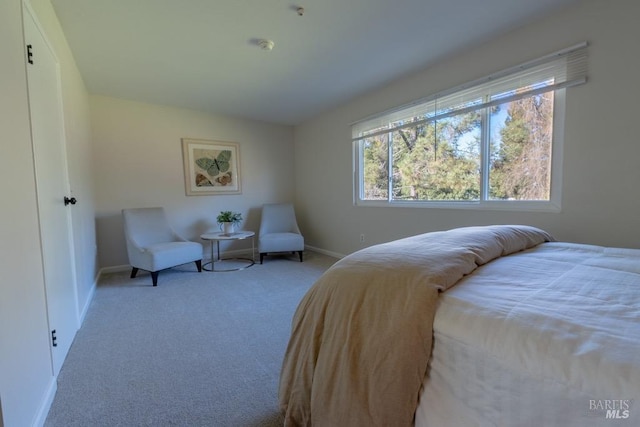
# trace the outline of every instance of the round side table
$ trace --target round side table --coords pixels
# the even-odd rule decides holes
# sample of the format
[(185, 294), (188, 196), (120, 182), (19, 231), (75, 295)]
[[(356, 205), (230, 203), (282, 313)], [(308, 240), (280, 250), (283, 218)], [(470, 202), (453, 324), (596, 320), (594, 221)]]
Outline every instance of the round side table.
[[(232, 233), (225, 233), (221, 231), (204, 233), (200, 236), (202, 240), (206, 240), (210, 242), (211, 250), (211, 261), (203, 264), (202, 268), (207, 271), (221, 272), (230, 271), (238, 271), (253, 266), (255, 263), (255, 233), (252, 231), (239, 231)], [(251, 258), (228, 258), (222, 259), (220, 256), (220, 241), (224, 241), (243, 240), (251, 237), (252, 247), (252, 254)], [(224, 260), (236, 260), (248, 264), (238, 268), (216, 268), (216, 261), (218, 265)], [(214, 251), (214, 241), (216, 244), (217, 255)], [(210, 265), (210, 269), (206, 267)]]

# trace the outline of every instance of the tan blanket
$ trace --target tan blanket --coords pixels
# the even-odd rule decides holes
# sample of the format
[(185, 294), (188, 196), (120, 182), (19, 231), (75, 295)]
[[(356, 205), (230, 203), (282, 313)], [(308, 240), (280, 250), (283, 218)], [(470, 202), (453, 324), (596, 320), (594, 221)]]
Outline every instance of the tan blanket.
[(313, 286), (302, 300), (293, 318), (291, 336), (282, 367), (279, 393), (280, 407), (284, 414), (286, 426), (368, 426), (411, 426), (431, 351), (433, 322), (438, 292), (445, 290), (478, 267), (498, 257), (529, 248), (554, 239), (544, 231), (529, 226), (489, 226), (461, 228), (443, 232), (428, 233), (364, 249), (342, 259), (329, 269)]

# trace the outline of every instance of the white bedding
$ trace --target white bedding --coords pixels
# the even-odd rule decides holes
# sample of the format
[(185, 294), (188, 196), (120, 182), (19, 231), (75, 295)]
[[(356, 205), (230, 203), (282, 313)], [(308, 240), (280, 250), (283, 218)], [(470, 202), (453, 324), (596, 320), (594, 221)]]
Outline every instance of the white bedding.
[(553, 239), (548, 233), (533, 227), (513, 225), (470, 227), (419, 235), (363, 249), (340, 260), (322, 275), (300, 302), (292, 321), (292, 332), (284, 357), (279, 386), (279, 399), (285, 426), (365, 426), (369, 427), (412, 426), (421, 386), (427, 370), (433, 335), (432, 325), (440, 292), (448, 289), (480, 266), (500, 257), (527, 249)]
[(640, 251), (554, 242), (542, 244), (530, 250), (497, 259), (481, 267), (440, 296), (434, 322), (433, 352), (416, 415), (416, 426), (543, 426), (640, 425)]

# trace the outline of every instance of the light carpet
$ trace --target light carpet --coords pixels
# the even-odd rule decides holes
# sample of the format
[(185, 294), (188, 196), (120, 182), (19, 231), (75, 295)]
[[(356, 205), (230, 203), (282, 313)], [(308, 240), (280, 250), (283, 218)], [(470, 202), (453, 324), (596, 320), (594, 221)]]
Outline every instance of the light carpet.
[(151, 287), (151, 276), (141, 271), (136, 279), (129, 279), (129, 272), (110, 274), (101, 279), (83, 324), (78, 332), (58, 378), (58, 390), (45, 423), (45, 427), (98, 426), (186, 426), (273, 427), (282, 425), (277, 402), (278, 381), (283, 357), (289, 337), (292, 317), (298, 303), (311, 285), (337, 259), (307, 251), (302, 264), (295, 257), (266, 257), (264, 263), (236, 272), (197, 272), (193, 263), (159, 273), (158, 287)]

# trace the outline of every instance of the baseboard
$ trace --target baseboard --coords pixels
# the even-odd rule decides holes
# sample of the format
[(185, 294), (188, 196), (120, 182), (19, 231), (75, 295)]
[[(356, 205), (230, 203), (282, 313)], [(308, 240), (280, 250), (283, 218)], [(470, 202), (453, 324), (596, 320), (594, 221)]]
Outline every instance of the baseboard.
[[(246, 257), (252, 257), (252, 248), (244, 248), (242, 249), (230, 250), (226, 250), (222, 249), (220, 255), (221, 258)], [(210, 261), (212, 253), (211, 252), (211, 247), (212, 246), (208, 245), (204, 247), (203, 257), (204, 255), (203, 261)], [(257, 256), (257, 247), (255, 247), (254, 252)], [(213, 251), (216, 253), (217, 255), (217, 251)]]
[(39, 409), (38, 410), (34, 417), (32, 427), (40, 427), (44, 426), (47, 416), (53, 402), (57, 389), (57, 378), (52, 375), (50, 382)]
[[(239, 250), (222, 251), (221, 255), (220, 253), (221, 258), (227, 258), (248, 257), (252, 257), (252, 253), (251, 249), (237, 249)], [(206, 259), (210, 260), (211, 256), (211, 254), (209, 253), (205, 253), (205, 259)], [(256, 254), (257, 256), (257, 251)]]
[(83, 307), (79, 315), (79, 327), (81, 327), (83, 323), (90, 306), (95, 294), (97, 287), (98, 282), (100, 278), (100, 273), (99, 271), (95, 278), (88, 295)]
[(98, 277), (97, 281), (99, 282), (100, 279), (103, 274), (117, 273), (122, 272), (129, 271), (131, 270), (131, 266), (127, 264), (123, 265), (120, 265), (108, 267), (104, 267), (99, 270)]
[(322, 249), (308, 245), (305, 245), (305, 249), (311, 251), (316, 252), (329, 256), (340, 259), (344, 258), (346, 255)]
[[(92, 292), (94, 291), (103, 274), (118, 273), (132, 270), (130, 264), (123, 264), (125, 265), (120, 265), (100, 268)], [(226, 251), (223, 250), (220, 255), (223, 258), (252, 257), (252, 252), (250, 248)], [(305, 250), (319, 253), (336, 258), (340, 259), (345, 257), (345, 255), (307, 245), (305, 245)], [(211, 257), (210, 249), (205, 249), (203, 261), (210, 261)], [(255, 248), (255, 257), (258, 258), (257, 248)], [(84, 312), (88, 309), (89, 300)]]

